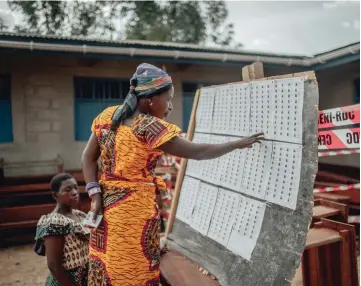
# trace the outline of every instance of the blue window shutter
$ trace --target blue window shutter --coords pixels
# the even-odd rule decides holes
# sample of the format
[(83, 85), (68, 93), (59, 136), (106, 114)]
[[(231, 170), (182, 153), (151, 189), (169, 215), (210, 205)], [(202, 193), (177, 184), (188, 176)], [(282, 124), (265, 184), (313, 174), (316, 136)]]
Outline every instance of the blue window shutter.
[(1, 126), (0, 139), (0, 143), (6, 143), (13, 142), (13, 134), (12, 121), (11, 98), (11, 79), (10, 75), (0, 75), (0, 118)]
[(89, 139), (91, 132), (91, 126), (95, 117), (108, 107), (122, 104), (126, 95), (125, 92), (129, 87), (129, 81), (125, 80), (104, 78), (96, 78), (74, 77), (74, 91), (75, 95), (74, 106), (74, 121), (75, 141), (86, 141)]

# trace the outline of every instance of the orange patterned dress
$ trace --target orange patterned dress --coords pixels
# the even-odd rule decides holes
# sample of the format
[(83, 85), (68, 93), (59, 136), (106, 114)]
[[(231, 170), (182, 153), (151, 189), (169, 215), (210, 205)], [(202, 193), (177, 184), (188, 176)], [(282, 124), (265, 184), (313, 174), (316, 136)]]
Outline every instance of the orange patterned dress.
[(102, 173), (100, 182), (103, 188), (103, 195), (104, 217), (102, 225), (90, 237), (90, 256), (88, 285), (93, 286), (110, 285), (115, 286), (140, 285), (159, 285), (160, 275), (159, 271), (160, 253), (160, 243), (159, 228), (160, 224), (158, 207), (156, 203), (156, 177), (154, 171), (157, 161), (163, 152), (157, 148), (180, 133), (180, 129), (176, 126), (154, 117), (146, 115), (139, 115), (133, 122), (131, 126), (120, 125), (116, 131), (110, 130), (113, 114), (118, 106), (105, 109), (94, 121), (92, 127), (92, 131), (96, 136), (100, 145)]

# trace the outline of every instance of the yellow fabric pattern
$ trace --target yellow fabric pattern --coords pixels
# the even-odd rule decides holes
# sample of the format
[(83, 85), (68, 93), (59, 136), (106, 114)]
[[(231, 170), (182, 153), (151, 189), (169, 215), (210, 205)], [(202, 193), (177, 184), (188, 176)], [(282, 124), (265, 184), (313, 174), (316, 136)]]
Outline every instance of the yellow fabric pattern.
[(141, 285), (159, 285), (159, 261), (160, 257), (159, 240), (159, 212), (156, 200), (156, 188), (157, 182), (154, 170), (158, 159), (163, 153), (158, 147), (180, 134), (180, 129), (174, 125), (148, 115), (140, 115), (136, 118), (131, 126), (121, 126), (114, 132), (110, 130), (112, 116), (118, 106), (107, 109), (94, 120), (91, 131), (97, 136), (101, 151), (101, 182), (103, 189), (104, 219), (102, 225), (91, 235), (90, 244), (90, 256), (88, 285), (93, 286), (110, 285), (114, 286)]

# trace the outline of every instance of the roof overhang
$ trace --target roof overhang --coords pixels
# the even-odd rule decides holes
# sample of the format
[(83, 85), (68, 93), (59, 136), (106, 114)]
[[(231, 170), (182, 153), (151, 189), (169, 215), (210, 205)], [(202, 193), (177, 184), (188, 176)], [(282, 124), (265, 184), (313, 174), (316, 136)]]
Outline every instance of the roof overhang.
[(210, 48), (193, 45), (169, 43), (164, 43), (141, 41), (100, 41), (84, 39), (70, 38), (61, 38), (53, 36), (32, 36), (7, 33), (0, 33), (0, 49), (34, 52), (50, 52), (72, 54), (94, 57), (103, 57), (119, 59), (132, 59), (143, 58), (177, 62), (204, 63), (227, 65), (235, 65), (248, 64), (256, 61), (260, 61), (266, 64), (286, 66), (293, 66), (301, 68), (318, 70), (358, 60), (360, 59), (360, 42), (356, 43), (334, 50), (313, 56), (285, 55), (251, 52), (251, 51)]

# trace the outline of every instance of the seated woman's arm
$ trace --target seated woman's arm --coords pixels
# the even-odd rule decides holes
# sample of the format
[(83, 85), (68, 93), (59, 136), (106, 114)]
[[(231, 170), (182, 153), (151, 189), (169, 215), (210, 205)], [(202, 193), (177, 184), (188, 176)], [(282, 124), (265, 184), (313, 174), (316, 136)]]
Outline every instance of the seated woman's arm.
[(255, 143), (259, 143), (263, 138), (263, 133), (259, 133), (249, 137), (221, 144), (199, 144), (193, 143), (180, 137), (176, 137), (162, 145), (158, 148), (166, 153), (175, 156), (188, 159), (201, 160), (207, 160), (219, 157), (237, 149), (250, 148)]
[(60, 286), (74, 286), (74, 284), (68, 275), (62, 264), (63, 256), (64, 240), (64, 236), (49, 236), (44, 238), (46, 251), (47, 263), (49, 269), (51, 273)]

